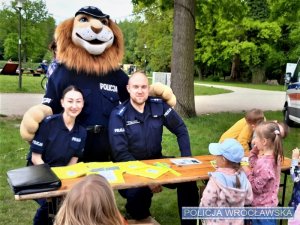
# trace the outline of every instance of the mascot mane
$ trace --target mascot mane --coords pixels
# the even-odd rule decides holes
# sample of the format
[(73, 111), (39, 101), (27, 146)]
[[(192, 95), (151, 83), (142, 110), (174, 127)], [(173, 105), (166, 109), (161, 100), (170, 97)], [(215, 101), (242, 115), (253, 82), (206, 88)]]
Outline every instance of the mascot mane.
[(124, 45), (123, 36), (121, 31), (119, 27), (109, 18), (109, 28), (113, 31), (114, 35), (114, 41), (112, 46), (107, 49), (100, 55), (93, 55), (89, 53), (84, 49), (76, 45), (72, 41), (72, 33), (74, 22), (74, 17), (66, 20), (57, 26), (55, 33), (55, 40), (57, 44), (57, 58), (59, 62), (64, 64), (70, 69), (75, 70), (79, 73), (81, 72), (85, 72), (90, 75), (105, 75), (109, 72), (113, 70), (118, 70), (122, 61), (123, 56), (124, 52)]

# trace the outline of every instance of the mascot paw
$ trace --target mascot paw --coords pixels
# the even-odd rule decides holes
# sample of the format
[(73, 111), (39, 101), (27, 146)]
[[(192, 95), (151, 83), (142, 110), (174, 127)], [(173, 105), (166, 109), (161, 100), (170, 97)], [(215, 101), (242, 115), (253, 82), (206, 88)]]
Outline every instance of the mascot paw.
[(161, 83), (158, 82), (153, 84), (150, 87), (149, 95), (151, 96), (155, 96), (160, 97), (166, 101), (171, 107), (174, 107), (176, 104), (176, 97), (173, 93), (172, 89), (169, 87)]
[(52, 115), (52, 110), (50, 107), (43, 104), (39, 104), (32, 107), (27, 111), (25, 113), (22, 120), (20, 127), (20, 134), (23, 139), (27, 141), (31, 141), (33, 138), (39, 126), (39, 124), (46, 116), (51, 115)]

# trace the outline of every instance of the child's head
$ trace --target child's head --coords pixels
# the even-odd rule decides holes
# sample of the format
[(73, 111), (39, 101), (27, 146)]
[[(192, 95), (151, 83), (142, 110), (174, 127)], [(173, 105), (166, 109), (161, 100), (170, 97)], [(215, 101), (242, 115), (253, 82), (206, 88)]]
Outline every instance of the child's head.
[(66, 225), (70, 224), (74, 225), (91, 224), (121, 225), (122, 221), (118, 210), (112, 189), (110, 185), (105, 178), (99, 175), (90, 175), (85, 177), (79, 182), (73, 186), (73, 187), (67, 195), (55, 219), (55, 225)]
[[(210, 143), (209, 146), (209, 151), (211, 154), (216, 156), (216, 164), (218, 168), (231, 168), (236, 170), (237, 174), (238, 176), (238, 174), (240, 167), (240, 163), (242, 159), (244, 156), (244, 150), (241, 144), (235, 139), (229, 138), (230, 139), (226, 139), (221, 143)], [(236, 177), (236, 188), (240, 188), (241, 184), (237, 175)]]
[(283, 159), (283, 153), (282, 138), (280, 134), (280, 129), (277, 123), (275, 122), (262, 122), (255, 128), (256, 136), (254, 142), (256, 146), (260, 151), (273, 150), (273, 154), (275, 162), (276, 166), (278, 162), (278, 158)]
[(240, 163), (242, 159), (244, 156), (244, 150), (242, 146), (237, 140), (232, 138), (227, 138), (229, 139), (225, 139), (222, 143), (210, 143), (209, 146), (209, 151), (212, 155), (221, 156), (222, 156), (227, 160), (234, 163)]
[(255, 108), (250, 110), (246, 113), (245, 118), (248, 124), (255, 127), (258, 124), (264, 121), (265, 118), (264, 115), (263, 111), (259, 109), (258, 109)]

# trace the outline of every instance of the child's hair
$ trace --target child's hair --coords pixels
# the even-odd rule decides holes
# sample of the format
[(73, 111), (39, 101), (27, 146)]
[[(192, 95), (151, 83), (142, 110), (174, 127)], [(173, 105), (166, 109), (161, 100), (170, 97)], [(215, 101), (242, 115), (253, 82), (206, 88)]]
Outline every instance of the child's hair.
[(99, 175), (90, 175), (83, 178), (79, 183), (75, 184), (66, 197), (62, 204), (60, 209), (55, 218), (55, 225), (98, 225), (102, 224), (109, 225), (122, 225), (123, 223), (120, 213), (116, 205), (114, 194), (110, 185), (105, 178)]
[(260, 123), (264, 121), (264, 115), (263, 111), (259, 109), (254, 108), (250, 110), (246, 113), (245, 118), (247, 122), (247, 123), (255, 125)]
[(270, 147), (273, 147), (274, 149), (273, 155), (274, 157), (276, 167), (278, 164), (278, 162), (279, 157), (281, 162), (283, 159), (283, 153), (282, 138), (280, 134), (280, 130), (278, 124), (275, 122), (263, 122), (259, 124), (256, 129), (257, 136), (261, 138), (265, 138), (270, 141)]
[(289, 132), (289, 128), (287, 124), (283, 122), (277, 122), (277, 124), (281, 127), (283, 132), (279, 131), (282, 132), (280, 134), (282, 138), (282, 139), (286, 138)]
[(227, 159), (225, 157), (223, 158), (227, 161), (227, 165), (231, 168), (233, 168), (236, 172), (235, 171), (236, 179), (236, 185), (235, 187), (239, 189), (241, 188), (241, 184), (240, 180), (238, 176), (240, 173), (241, 164), (239, 163), (232, 162)]
[(82, 93), (81, 94), (83, 97), (83, 92), (77, 87), (73, 85), (70, 85), (64, 89), (62, 95), (62, 99), (65, 97), (66, 93), (67, 93), (72, 90)]

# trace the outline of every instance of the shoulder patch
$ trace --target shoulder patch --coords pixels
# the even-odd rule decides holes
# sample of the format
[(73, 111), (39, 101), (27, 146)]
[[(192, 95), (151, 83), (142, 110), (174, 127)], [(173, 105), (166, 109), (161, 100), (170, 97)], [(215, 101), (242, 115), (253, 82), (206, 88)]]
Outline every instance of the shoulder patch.
[(121, 108), (117, 110), (117, 115), (122, 116), (126, 110), (126, 106), (125, 106), (121, 107)]
[(160, 98), (151, 97), (150, 99), (149, 97), (149, 102), (154, 103), (161, 103), (164, 101)]

